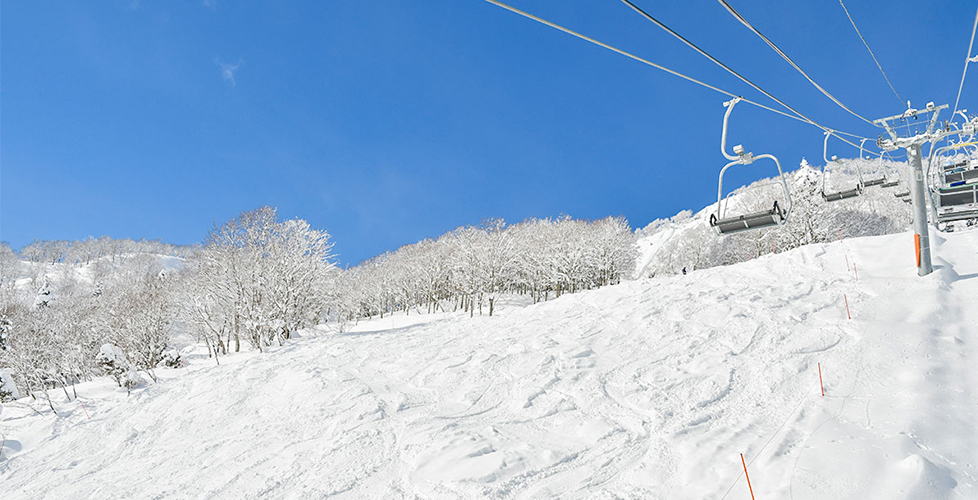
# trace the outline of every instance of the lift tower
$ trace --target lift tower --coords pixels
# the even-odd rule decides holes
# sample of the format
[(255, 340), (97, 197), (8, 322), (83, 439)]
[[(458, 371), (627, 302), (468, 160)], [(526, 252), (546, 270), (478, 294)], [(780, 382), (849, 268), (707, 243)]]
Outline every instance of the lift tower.
[[(878, 138), (878, 145), (882, 150), (891, 151), (901, 148), (906, 148), (911, 170), (910, 181), (910, 189), (912, 201), (913, 225), (915, 236), (916, 261), (919, 277), (932, 273), (932, 263), (929, 240), (927, 212), (927, 190), (925, 186), (922, 163), (921, 146), (928, 142), (936, 142), (949, 132), (942, 128), (934, 131), (940, 110), (948, 108), (948, 105), (935, 106), (931, 101), (924, 110), (909, 109), (902, 114), (876, 120), (873, 122), (885, 128), (890, 139)], [(925, 132), (915, 131), (911, 136), (911, 123), (920, 124), (920, 120), (930, 113), (930, 119), (927, 123)], [(903, 136), (899, 134), (905, 127), (906, 131)]]

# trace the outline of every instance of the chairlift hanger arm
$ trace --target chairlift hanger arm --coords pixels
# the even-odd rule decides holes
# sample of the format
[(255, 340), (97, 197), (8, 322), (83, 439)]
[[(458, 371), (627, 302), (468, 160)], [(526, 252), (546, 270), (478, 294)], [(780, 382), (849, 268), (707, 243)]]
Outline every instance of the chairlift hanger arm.
[(742, 100), (742, 97), (736, 97), (733, 99), (722, 104), (727, 108), (724, 115), (721, 142), (721, 152), (726, 159), (733, 161), (739, 161), (742, 156), (734, 156), (727, 153), (725, 146), (726, 142), (729, 118), (735, 105)]
[[(831, 161), (828, 159), (827, 152), (827, 146), (829, 138), (832, 134), (831, 130), (824, 133), (823, 152), (823, 159), (826, 165)], [(833, 160), (837, 159), (833, 156)]]

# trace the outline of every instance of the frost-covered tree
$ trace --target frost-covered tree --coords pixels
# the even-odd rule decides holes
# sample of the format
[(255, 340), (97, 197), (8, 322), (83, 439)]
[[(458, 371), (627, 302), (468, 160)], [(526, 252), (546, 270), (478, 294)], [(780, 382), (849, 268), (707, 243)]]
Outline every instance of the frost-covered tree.
[(218, 347), (229, 335), (238, 351), (242, 337), (254, 348), (261, 350), (275, 342), (280, 344), (289, 338), (299, 329), (313, 326), (327, 308), (332, 294), (330, 289), (334, 269), (328, 232), (312, 229), (305, 220), (278, 221), (276, 208), (264, 207), (245, 213), (213, 229), (204, 247), (190, 260), (188, 280), (196, 295), (184, 308), (198, 335), (204, 336), (209, 344)]
[(54, 300), (54, 296), (51, 290), (50, 284), (46, 281), (45, 281), (37, 293), (32, 306), (36, 309), (41, 309), (50, 306)]
[(8, 317), (4, 314), (0, 313), (0, 351), (7, 349), (7, 340), (10, 334), (12, 327), (12, 323)]
[(162, 359), (164, 353), (169, 346), (171, 330), (176, 319), (177, 308), (173, 301), (172, 278), (150, 270), (136, 274), (134, 278), (124, 285), (120, 283), (112, 293), (101, 298), (105, 312), (103, 327), (107, 329), (111, 340), (125, 352), (135, 368), (143, 370), (155, 381), (157, 380), (154, 370)]

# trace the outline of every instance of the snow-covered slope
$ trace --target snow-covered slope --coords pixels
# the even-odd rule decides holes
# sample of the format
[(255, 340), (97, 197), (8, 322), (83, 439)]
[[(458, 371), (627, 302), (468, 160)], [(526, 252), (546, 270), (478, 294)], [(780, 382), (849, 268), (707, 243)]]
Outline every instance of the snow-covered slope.
[(732, 266), (698, 270), (684, 276), (635, 281), (520, 308), (503, 308), (496, 317), (400, 316), (362, 323), (349, 333), (306, 337), (265, 355), (249, 355), (219, 367), (203, 358), (130, 396), (105, 389), (104, 380), (79, 389), (85, 408), (74, 402), (58, 404), (62, 416), (38, 415), (21, 403), (6, 406), (0, 426), (7, 439), (0, 462), (0, 491), (3, 498), (423, 498), (563, 498), (750, 499), (741, 461), (743, 453), (756, 498), (831, 499), (925, 499), (978, 498), (978, 298), (978, 232), (934, 236), (936, 273), (919, 279), (913, 266), (912, 236), (907, 233), (810, 246)]

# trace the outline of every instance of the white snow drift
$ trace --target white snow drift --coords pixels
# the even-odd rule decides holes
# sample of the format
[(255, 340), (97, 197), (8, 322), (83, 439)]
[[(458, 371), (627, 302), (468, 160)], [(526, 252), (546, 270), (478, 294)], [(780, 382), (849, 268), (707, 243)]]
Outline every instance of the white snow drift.
[(35, 413), (26, 399), (6, 406), (0, 426), (6, 438), (0, 459), (0, 494), (5, 500), (24, 498), (547, 498), (750, 499), (740, 456), (744, 454), (756, 498), (831, 499), (927, 499), (978, 498), (978, 348), (978, 232), (934, 237), (936, 273), (917, 278), (909, 233), (809, 246), (731, 266), (699, 270), (683, 276), (632, 281), (524, 307), (505, 307), (495, 317), (454, 315), (394, 316), (361, 323), (349, 333), (306, 336), (263, 355), (240, 356), (227, 365), (192, 357), (189, 370), (171, 370), (158, 382), (127, 393), (107, 379), (79, 386), (80, 402), (55, 403), (61, 416)]

